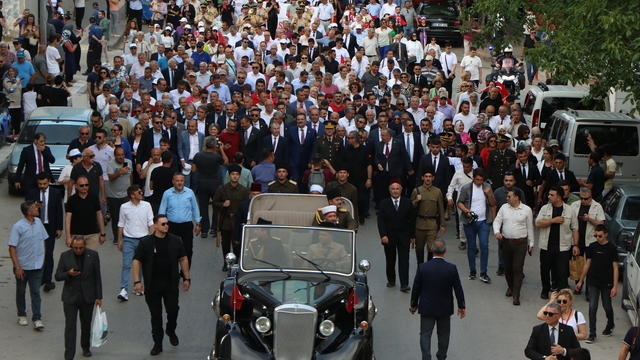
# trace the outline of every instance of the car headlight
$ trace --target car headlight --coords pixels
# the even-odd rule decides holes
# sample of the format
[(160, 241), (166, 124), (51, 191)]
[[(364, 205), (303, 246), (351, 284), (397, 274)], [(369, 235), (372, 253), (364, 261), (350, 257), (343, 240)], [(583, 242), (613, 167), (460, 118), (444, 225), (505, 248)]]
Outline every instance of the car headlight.
[(263, 316), (256, 319), (255, 324), (256, 330), (260, 332), (260, 333), (264, 333), (268, 332), (271, 328), (271, 321), (266, 317)]
[(12, 173), (16, 173), (17, 171), (17, 167), (19, 166), (15, 165), (10, 165), (9, 168), (9, 172)]
[(325, 320), (323, 321), (322, 321), (319, 327), (319, 332), (324, 336), (328, 336), (332, 335), (335, 330), (335, 326), (333, 322), (329, 320)]
[(217, 314), (215, 315), (221, 316), (221, 308), (220, 303), (221, 295), (220, 290), (218, 290), (211, 304), (212, 306), (213, 311)]

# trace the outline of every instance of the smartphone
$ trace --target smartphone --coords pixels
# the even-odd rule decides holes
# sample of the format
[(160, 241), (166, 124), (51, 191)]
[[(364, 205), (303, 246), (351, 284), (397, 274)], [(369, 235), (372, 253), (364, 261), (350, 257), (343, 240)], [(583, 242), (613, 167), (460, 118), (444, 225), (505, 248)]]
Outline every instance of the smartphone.
[(70, 269), (75, 272), (79, 272), (79, 269), (75, 268)]
[(584, 131), (584, 136), (587, 137), (588, 137), (589, 133), (589, 131), (590, 130), (586, 129)]
[(126, 163), (124, 163), (122, 167), (124, 168), (128, 168), (128, 164)]
[(529, 256), (532, 256), (532, 251), (530, 248), (528, 251)]

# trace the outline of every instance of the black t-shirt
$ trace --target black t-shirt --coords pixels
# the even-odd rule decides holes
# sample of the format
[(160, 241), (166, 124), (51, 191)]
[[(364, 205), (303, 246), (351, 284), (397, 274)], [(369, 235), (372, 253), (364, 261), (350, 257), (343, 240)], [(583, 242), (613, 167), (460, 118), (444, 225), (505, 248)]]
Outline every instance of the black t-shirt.
[[(559, 250), (560, 240), (560, 228), (561, 224), (552, 224), (550, 229), (548, 245), (547, 250)], [(563, 205), (558, 207), (553, 207), (552, 218), (554, 218), (562, 215)]]
[(591, 259), (591, 264), (587, 276), (587, 282), (588, 286), (595, 286), (601, 288), (613, 288), (614, 277), (613, 262), (617, 267), (618, 257), (617, 247), (611, 242), (602, 245), (596, 241), (590, 244), (586, 252), (587, 259)]
[(76, 193), (70, 197), (67, 203), (66, 212), (72, 214), (71, 226), (70, 233), (76, 235), (87, 235), (99, 233), (99, 227), (97, 221), (96, 212), (101, 210), (100, 202), (98, 196), (89, 192), (87, 196), (83, 199)]
[(590, 207), (590, 205), (584, 206), (586, 205), (581, 205), (579, 209), (578, 215), (579, 231), (579, 243), (581, 248), (584, 248), (585, 244), (585, 237), (587, 221), (581, 219), (584, 214), (588, 214)]
[(224, 159), (219, 155), (213, 152), (201, 151), (196, 154), (193, 159), (193, 164), (195, 164), (197, 168), (198, 176), (198, 180), (211, 180), (220, 182), (220, 172), (219, 167), (224, 164)]
[(371, 163), (371, 158), (370, 154), (368, 150), (365, 145), (361, 145), (356, 148), (350, 146), (345, 149), (345, 158), (350, 174), (349, 178), (350, 182), (361, 182), (366, 181), (368, 177), (367, 172), (367, 168)]
[(89, 182), (89, 193), (99, 196), (100, 188), (100, 178), (103, 174), (102, 169), (100, 165), (95, 162), (92, 167), (89, 171), (83, 166), (82, 162), (81, 162), (73, 166), (70, 176), (70, 180), (76, 181), (80, 175), (85, 175)]
[(36, 99), (38, 100), (36, 102), (38, 107), (45, 106), (49, 106), (50, 104), (49, 100), (51, 97), (52, 86), (44, 85), (38, 91), (39, 96), (40, 94), (40, 99)]
[(169, 237), (160, 238), (154, 235), (152, 235), (153, 240), (155, 248), (155, 254), (153, 260), (154, 277), (156, 276), (160, 277), (169, 276), (171, 273), (171, 267), (168, 244)]
[(63, 89), (64, 88), (51, 87), (49, 91), (49, 105), (52, 106), (68, 106), (68, 95), (69, 97), (67, 90)]
[(640, 360), (640, 339), (635, 339), (635, 348), (634, 345), (634, 339), (640, 336), (640, 332), (638, 328), (639, 327), (631, 326), (627, 332), (623, 340), (623, 343), (626, 344), (632, 348), (630, 351), (630, 356), (629, 360)]
[(153, 189), (154, 187), (152, 198), (161, 199), (164, 192), (172, 187), (173, 187), (172, 180), (175, 170), (169, 167), (160, 166), (154, 169), (149, 180), (153, 181)]

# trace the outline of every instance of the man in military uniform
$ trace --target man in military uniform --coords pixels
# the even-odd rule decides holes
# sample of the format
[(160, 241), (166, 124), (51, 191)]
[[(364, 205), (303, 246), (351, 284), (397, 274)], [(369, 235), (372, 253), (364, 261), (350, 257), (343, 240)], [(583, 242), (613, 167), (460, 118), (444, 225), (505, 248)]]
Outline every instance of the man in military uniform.
[(341, 196), (351, 201), (354, 207), (354, 218), (359, 220), (358, 207), (358, 191), (356, 187), (352, 184), (348, 182), (349, 175), (350, 175), (347, 169), (346, 164), (340, 163), (336, 169), (336, 179), (328, 184), (325, 190), (327, 193), (331, 190), (335, 188), (340, 189)]
[[(286, 265), (286, 254), (280, 238), (275, 238), (270, 235), (270, 231), (268, 227), (262, 228), (255, 228), (252, 230), (253, 236), (247, 245), (247, 259), (244, 259), (249, 263), (253, 262), (250, 260), (256, 259), (271, 262), (282, 266)], [(260, 217), (257, 222), (257, 225), (270, 225), (273, 223)], [(261, 262), (255, 261), (257, 263)]]
[(426, 243), (428, 254), (427, 262), (433, 258), (433, 254), (431, 250), (431, 246), (438, 236), (438, 229), (440, 229), (440, 235), (444, 235), (446, 229), (444, 217), (445, 217), (443, 197), (440, 189), (432, 185), (434, 178), (434, 171), (432, 167), (427, 167), (422, 173), (423, 184), (419, 187), (413, 190), (411, 197), (417, 215), (415, 237), (415, 244), (417, 263), (420, 264), (424, 262), (424, 248)]
[(255, 11), (255, 15), (257, 23), (255, 24), (261, 24), (266, 22), (268, 17), (267, 11), (266, 10), (263, 6), (263, 0), (258, 0), (257, 3), (258, 3), (257, 7)]
[(492, 190), (494, 191), (503, 186), (503, 181), (504, 175), (511, 165), (515, 163), (516, 159), (516, 155), (514, 151), (509, 148), (510, 140), (506, 135), (499, 134), (497, 140), (497, 148), (490, 151), (487, 166), (486, 172), (492, 183)]
[(342, 161), (344, 150), (342, 139), (335, 134), (336, 132), (337, 122), (333, 120), (328, 120), (324, 122), (325, 134), (317, 137), (315, 144), (314, 153), (320, 153), (323, 159), (328, 160), (332, 167), (335, 169), (338, 163)]
[(443, 155), (449, 157), (455, 157), (456, 155), (453, 137), (448, 133), (444, 132), (439, 135), (441, 142), (441, 146)]
[(305, 13), (305, 9), (303, 5), (302, 7), (298, 7), (295, 12), (295, 16), (293, 17), (291, 21), (292, 27), (296, 32), (299, 27), (305, 27), (309, 26), (310, 22), (310, 17), (311, 17), (310, 13)]
[[(351, 259), (344, 246), (333, 241), (335, 232), (320, 230), (318, 238), (319, 242), (311, 245), (308, 250), (307, 257), (310, 260), (315, 262), (324, 267), (336, 270), (347, 271), (351, 265)], [(331, 223), (324, 222), (319, 226), (328, 227), (336, 227)]]
[[(336, 206), (337, 219), (336, 223), (340, 228), (344, 228), (353, 230), (357, 230), (357, 222), (352, 216), (348, 210), (341, 207), (342, 205), (342, 198), (340, 189), (335, 188), (327, 192), (327, 196), (328, 204)], [(319, 226), (324, 220), (325, 214), (323, 214), (323, 208), (319, 208), (313, 220), (313, 226)]]
[(297, 182), (288, 179), (289, 170), (289, 166), (285, 163), (279, 163), (276, 167), (276, 179), (268, 184), (268, 193), (290, 193), (295, 194), (299, 193)]
[[(229, 183), (219, 186), (214, 195), (213, 204), (216, 209), (220, 209), (220, 222), (219, 227), (221, 235), (222, 251), (223, 259), (226, 254), (230, 252), (233, 235), (233, 231), (235, 222), (235, 217), (238, 212), (240, 202), (248, 200), (250, 195), (248, 189), (239, 183), (240, 175), (242, 171), (242, 166), (235, 164), (228, 166), (229, 179)], [(233, 241), (233, 251), (238, 258), (240, 257), (240, 242)], [(226, 261), (222, 270), (227, 271)]]

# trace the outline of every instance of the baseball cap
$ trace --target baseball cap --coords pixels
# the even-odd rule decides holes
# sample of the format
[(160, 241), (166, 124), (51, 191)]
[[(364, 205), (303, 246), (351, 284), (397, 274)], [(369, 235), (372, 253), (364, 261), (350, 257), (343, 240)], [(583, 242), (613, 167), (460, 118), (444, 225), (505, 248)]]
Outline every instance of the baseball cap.
[(82, 153), (77, 149), (73, 149), (69, 151), (68, 155), (71, 159), (71, 157), (80, 156)]
[(183, 18), (180, 19), (179, 22), (188, 22), (188, 20), (187, 19), (183, 17)]
[(16, 54), (17, 58), (23, 58), (25, 57), (24, 50), (19, 50)]

